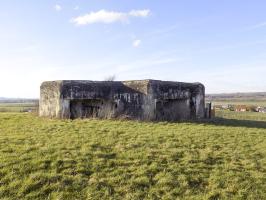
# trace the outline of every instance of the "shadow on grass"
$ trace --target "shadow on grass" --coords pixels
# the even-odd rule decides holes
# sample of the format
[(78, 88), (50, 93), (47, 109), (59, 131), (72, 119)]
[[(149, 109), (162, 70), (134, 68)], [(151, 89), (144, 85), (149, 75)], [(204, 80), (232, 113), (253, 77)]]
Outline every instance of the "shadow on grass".
[(213, 118), (215, 119), (204, 120), (200, 120), (195, 122), (195, 121), (192, 123), (204, 124), (208, 124), (220, 126), (241, 127), (252, 128), (261, 128), (266, 129), (266, 121), (257, 121), (249, 120), (231, 119), (224, 118), (218, 117)]

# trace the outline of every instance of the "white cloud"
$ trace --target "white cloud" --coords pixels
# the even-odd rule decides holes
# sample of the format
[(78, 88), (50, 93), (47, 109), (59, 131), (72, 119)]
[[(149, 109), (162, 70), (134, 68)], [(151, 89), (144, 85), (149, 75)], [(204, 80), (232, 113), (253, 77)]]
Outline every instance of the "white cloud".
[(146, 9), (142, 10), (133, 10), (129, 12), (130, 17), (131, 16), (138, 17), (146, 17), (150, 15), (150, 10)]
[(62, 9), (63, 8), (59, 5), (57, 3), (54, 7), (55, 10), (57, 11), (61, 11)]
[(106, 24), (115, 22), (119, 21), (122, 22), (127, 20), (127, 16), (123, 13), (119, 12), (111, 12), (103, 10), (101, 10), (97, 12), (92, 12), (88, 14), (72, 19), (72, 22), (78, 25), (83, 25), (97, 23), (104, 23)]
[(104, 10), (102, 10), (95, 12), (91, 12), (87, 14), (71, 19), (71, 22), (77, 25), (84, 25), (98, 23), (110, 24), (111, 23), (120, 22), (122, 23), (129, 22), (129, 18), (132, 17), (140, 17), (145, 18), (143, 17), (148, 17), (150, 13), (150, 10), (133, 10), (127, 13), (123, 12), (108, 11)]
[(247, 27), (242, 30), (244, 31), (250, 31), (258, 29), (265, 28), (266, 26), (266, 22), (263, 22), (253, 25)]
[(132, 44), (134, 48), (135, 46), (136, 48), (140, 46), (141, 42), (141, 40), (137, 40), (139, 39), (135, 40), (134, 40)]
[(251, 27), (250, 28), (250, 29), (254, 29), (261, 28), (266, 26), (266, 22), (262, 22), (264, 23), (257, 24)]

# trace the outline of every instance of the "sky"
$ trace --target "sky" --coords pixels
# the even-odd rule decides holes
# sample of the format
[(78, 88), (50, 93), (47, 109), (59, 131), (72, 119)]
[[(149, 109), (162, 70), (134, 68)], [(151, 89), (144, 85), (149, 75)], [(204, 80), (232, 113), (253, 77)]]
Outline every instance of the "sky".
[(80, 0), (47, 0), (43, 1), (29, 0), (0, 0), (0, 97), (39, 98), (39, 88), (42, 81), (57, 80), (103, 80), (115, 74), (116, 80), (129, 80), (154, 79), (187, 82), (201, 82), (206, 86), (206, 93), (255, 92), (266, 91), (266, 0), (222, 0), (218, 1), (210, 0)]

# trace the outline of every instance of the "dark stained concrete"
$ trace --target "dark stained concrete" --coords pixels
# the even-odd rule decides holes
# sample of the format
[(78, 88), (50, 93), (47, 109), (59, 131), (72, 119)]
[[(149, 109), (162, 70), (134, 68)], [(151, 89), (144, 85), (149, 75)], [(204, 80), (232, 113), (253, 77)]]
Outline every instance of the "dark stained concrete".
[(40, 90), (40, 116), (55, 118), (69, 119), (82, 118), (129, 118), (141, 120), (149, 120), (172, 121), (187, 119), (197, 119), (204, 118), (205, 112), (205, 87), (200, 83), (188, 83), (152, 80), (126, 81), (86, 81), (65, 80), (61, 81), (51, 81), (42, 83)]

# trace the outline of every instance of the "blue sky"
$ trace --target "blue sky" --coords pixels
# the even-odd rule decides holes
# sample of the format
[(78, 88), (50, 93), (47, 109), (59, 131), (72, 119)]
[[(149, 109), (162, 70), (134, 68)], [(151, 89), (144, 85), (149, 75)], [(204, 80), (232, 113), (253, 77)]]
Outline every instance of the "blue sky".
[(206, 85), (206, 93), (266, 91), (266, 0), (223, 0), (219, 1), (207, 0), (174, 0), (170, 1), (156, 0), (56, 0), (39, 1), (29, 0), (1, 0), (0, 16), (0, 96), (11, 97), (38, 97), (41, 82), (47, 80), (75, 79), (96, 80), (102, 80), (111, 75), (115, 75), (117, 80), (138, 79), (156, 79), (191, 82), (201, 82)]

